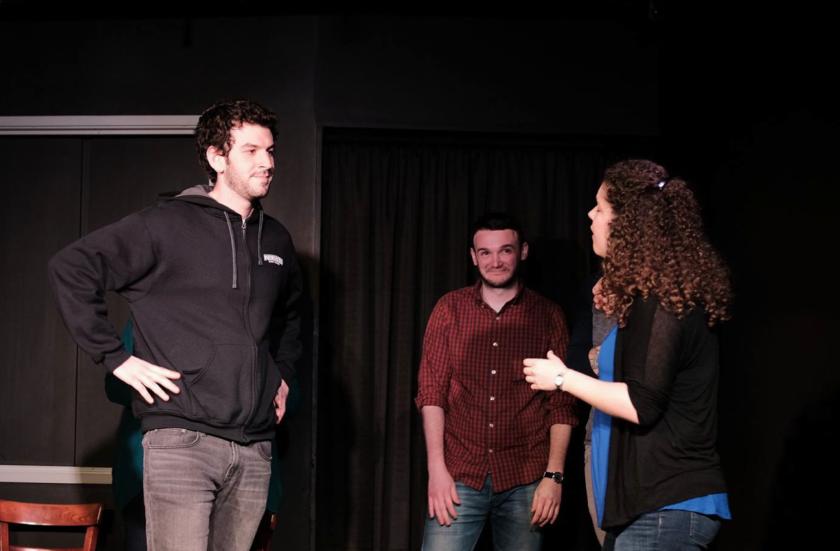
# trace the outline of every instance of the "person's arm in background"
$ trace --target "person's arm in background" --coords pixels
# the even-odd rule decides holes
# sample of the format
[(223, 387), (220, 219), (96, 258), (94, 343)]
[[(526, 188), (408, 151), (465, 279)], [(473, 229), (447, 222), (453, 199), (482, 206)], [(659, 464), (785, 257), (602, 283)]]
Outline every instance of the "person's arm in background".
[(275, 396), (276, 423), (280, 423), (286, 413), (291, 387), (291, 383), (295, 378), (296, 371), (295, 366), (302, 353), (302, 345), (300, 339), (301, 319), (300, 308), (303, 292), (303, 277), (298, 260), (292, 247), (291, 253), (286, 260), (290, 270), (288, 281), (288, 287), (285, 300), (275, 305), (274, 311), (269, 331), (272, 336), (272, 351), (274, 359), (280, 371), (282, 379)]
[[(549, 451), (545, 471), (550, 472), (564, 472), (567, 453), (573, 427), (578, 424), (578, 403), (572, 396), (561, 393), (553, 393), (542, 403), (546, 411), (546, 428), (549, 433)], [(533, 498), (531, 508), (531, 523), (541, 527), (554, 522), (559, 514), (562, 496), (562, 485), (549, 478), (543, 478), (539, 483)], [(562, 310), (558, 306), (548, 321), (550, 325), (550, 345), (563, 356), (569, 345), (569, 335), (566, 320)]]
[(451, 316), (442, 298), (435, 307), (428, 321), (424, 337), (422, 357), (418, 375), (418, 394), (414, 402), (421, 412), (427, 456), (428, 482), (427, 494), (429, 518), (436, 518), (441, 525), (451, 525), (453, 519), (457, 517), (456, 505), (460, 504), (455, 482), (447, 466), (444, 451), (444, 441), (447, 399), (452, 371), (450, 359), (448, 355), (448, 339), (452, 326)]

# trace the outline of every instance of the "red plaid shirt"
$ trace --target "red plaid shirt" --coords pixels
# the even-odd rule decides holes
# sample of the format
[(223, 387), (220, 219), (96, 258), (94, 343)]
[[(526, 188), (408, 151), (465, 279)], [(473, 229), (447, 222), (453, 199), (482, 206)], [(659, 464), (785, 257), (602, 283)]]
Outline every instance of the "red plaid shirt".
[(415, 401), (417, 407), (438, 406), (445, 411), (444, 452), (445, 461), (452, 478), (475, 489), (481, 488), (488, 473), (492, 475), (493, 492), (499, 492), (540, 479), (548, 461), (550, 426), (556, 424), (577, 425), (574, 398), (564, 392), (534, 392), (524, 378), (522, 360), (528, 357), (544, 357), (549, 348), (564, 359), (568, 342), (568, 334), (564, 316), (560, 307), (533, 291), (523, 289), (497, 313), (481, 299), (480, 283), (445, 294), (435, 306), (427, 325), (419, 374), (419, 390)]

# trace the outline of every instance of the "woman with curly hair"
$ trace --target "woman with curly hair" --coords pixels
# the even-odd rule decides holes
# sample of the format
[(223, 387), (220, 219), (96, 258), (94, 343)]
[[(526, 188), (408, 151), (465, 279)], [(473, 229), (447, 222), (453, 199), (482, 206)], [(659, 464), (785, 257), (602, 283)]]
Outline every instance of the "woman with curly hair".
[(664, 168), (650, 161), (630, 160), (608, 167), (596, 197), (596, 206), (590, 211), (593, 251), (603, 259), (603, 276), (593, 289), (595, 305), (617, 322), (598, 352), (598, 379), (567, 368), (551, 351), (545, 359), (524, 359), (526, 379), (534, 389), (565, 391), (592, 405), (596, 410), (592, 438), (592, 474), (599, 524), (608, 532), (603, 549), (705, 549), (717, 534), (721, 520), (730, 518), (727, 495), (716, 447), (718, 371), (718, 344), (710, 328), (728, 317), (731, 293), (727, 267), (705, 237), (697, 202), (684, 180), (669, 177)]

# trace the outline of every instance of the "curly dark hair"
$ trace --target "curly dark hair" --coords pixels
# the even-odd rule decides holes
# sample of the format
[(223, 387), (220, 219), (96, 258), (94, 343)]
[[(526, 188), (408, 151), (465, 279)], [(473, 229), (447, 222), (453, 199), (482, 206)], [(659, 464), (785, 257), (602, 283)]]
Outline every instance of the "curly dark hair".
[(277, 119), (275, 114), (255, 101), (243, 99), (221, 101), (207, 108), (201, 115), (195, 130), (196, 146), (200, 164), (208, 174), (211, 181), (215, 183), (217, 179), (217, 173), (211, 166), (206, 157), (208, 147), (214, 147), (227, 154), (231, 146), (231, 130), (240, 126), (244, 123), (252, 124), (268, 128), (276, 141), (277, 135), (276, 127)]
[(671, 178), (662, 166), (648, 160), (628, 160), (614, 164), (607, 169), (603, 178), (607, 199), (613, 210), (606, 255), (603, 261), (604, 274), (597, 299), (607, 312), (618, 320), (620, 326), (625, 326), (634, 297), (655, 295), (664, 309), (681, 318), (698, 306), (704, 308), (709, 326), (728, 318), (732, 295), (728, 267), (706, 238), (698, 205), (686, 182), (678, 178)]

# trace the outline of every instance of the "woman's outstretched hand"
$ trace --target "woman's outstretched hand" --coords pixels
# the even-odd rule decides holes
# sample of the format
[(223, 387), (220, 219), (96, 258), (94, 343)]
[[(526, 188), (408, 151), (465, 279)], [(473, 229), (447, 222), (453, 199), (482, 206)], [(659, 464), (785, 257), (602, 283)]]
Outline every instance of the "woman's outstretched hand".
[(555, 379), (557, 375), (565, 373), (568, 369), (559, 357), (549, 350), (545, 359), (541, 358), (528, 358), (523, 360), (525, 380), (530, 383), (532, 389), (537, 390), (552, 391), (556, 389)]

